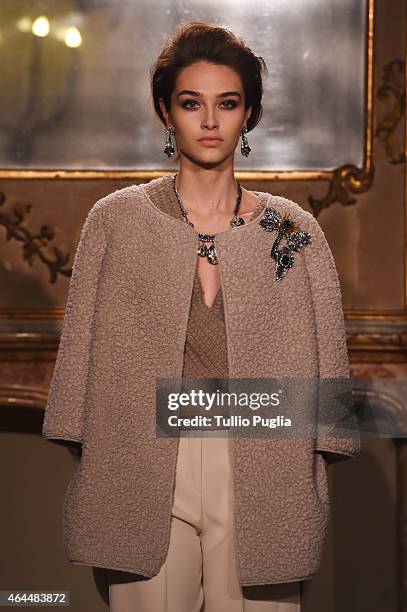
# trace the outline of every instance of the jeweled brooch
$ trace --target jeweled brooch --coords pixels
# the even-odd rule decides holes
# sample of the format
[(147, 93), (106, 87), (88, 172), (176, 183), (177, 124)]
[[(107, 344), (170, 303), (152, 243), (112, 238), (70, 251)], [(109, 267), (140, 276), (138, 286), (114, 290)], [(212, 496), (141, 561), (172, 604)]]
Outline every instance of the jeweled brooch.
[[(276, 262), (276, 280), (281, 280), (286, 274), (289, 269), (293, 266), (295, 262), (293, 253), (299, 250), (304, 245), (311, 243), (311, 237), (309, 233), (303, 230), (287, 215), (280, 216), (278, 212), (272, 207), (266, 207), (265, 213), (259, 222), (264, 229), (269, 232), (277, 230), (278, 234), (273, 244), (270, 255)], [(286, 246), (279, 247), (280, 242), (284, 237), (286, 240)]]

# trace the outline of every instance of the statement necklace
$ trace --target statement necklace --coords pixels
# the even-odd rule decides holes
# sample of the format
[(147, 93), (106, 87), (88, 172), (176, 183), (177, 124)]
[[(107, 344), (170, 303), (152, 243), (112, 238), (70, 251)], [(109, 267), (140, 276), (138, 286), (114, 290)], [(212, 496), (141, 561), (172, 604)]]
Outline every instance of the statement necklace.
[[(209, 263), (216, 265), (218, 264), (215, 245), (214, 244), (214, 240), (217, 234), (212, 234), (198, 233), (199, 240), (202, 244), (198, 248), (198, 255), (202, 257), (207, 257)], [(236, 179), (237, 193), (236, 203), (233, 212), (233, 216), (230, 222), (230, 226), (233, 227), (239, 226), (245, 224), (244, 219), (238, 216), (242, 194), (241, 186), (238, 180)], [(181, 210), (181, 213), (187, 223), (192, 227), (194, 227), (194, 225), (188, 218), (187, 212), (181, 200), (175, 184), (177, 173), (172, 178), (173, 188), (179, 205)], [(204, 243), (210, 243), (209, 247)]]

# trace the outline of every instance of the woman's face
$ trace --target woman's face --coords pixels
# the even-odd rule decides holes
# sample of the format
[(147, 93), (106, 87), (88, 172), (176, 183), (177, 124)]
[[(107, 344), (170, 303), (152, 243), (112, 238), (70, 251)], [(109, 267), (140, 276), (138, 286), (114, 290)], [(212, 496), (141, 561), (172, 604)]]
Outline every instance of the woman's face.
[[(240, 76), (228, 66), (212, 64), (200, 61), (183, 69), (178, 76), (171, 97), (171, 110), (168, 114), (161, 97), (160, 106), (167, 123), (175, 128), (175, 138), (180, 157), (185, 156), (198, 165), (205, 164), (216, 165), (233, 156), (238, 143), (242, 127), (246, 125), (252, 108), (244, 109), (245, 98)], [(222, 140), (210, 143), (200, 140), (204, 138), (218, 137)]]

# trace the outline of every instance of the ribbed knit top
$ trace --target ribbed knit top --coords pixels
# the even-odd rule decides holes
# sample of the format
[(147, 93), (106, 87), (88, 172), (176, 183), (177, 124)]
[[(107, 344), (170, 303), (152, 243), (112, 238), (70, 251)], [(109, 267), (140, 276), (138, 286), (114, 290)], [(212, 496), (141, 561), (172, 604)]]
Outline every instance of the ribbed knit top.
[[(205, 303), (199, 274), (196, 267), (185, 345), (183, 371), (183, 378), (228, 378), (228, 366), (227, 343), (222, 291), (221, 286), (210, 309)], [(156, 185), (154, 187), (154, 193), (148, 191), (148, 183), (146, 186), (146, 190), (155, 205), (164, 212), (183, 221), (183, 217), (172, 184), (172, 176), (167, 176), (168, 180), (163, 182), (163, 186), (159, 194)], [(262, 213), (267, 199), (267, 194), (259, 193), (260, 199), (249, 221), (251, 221)]]

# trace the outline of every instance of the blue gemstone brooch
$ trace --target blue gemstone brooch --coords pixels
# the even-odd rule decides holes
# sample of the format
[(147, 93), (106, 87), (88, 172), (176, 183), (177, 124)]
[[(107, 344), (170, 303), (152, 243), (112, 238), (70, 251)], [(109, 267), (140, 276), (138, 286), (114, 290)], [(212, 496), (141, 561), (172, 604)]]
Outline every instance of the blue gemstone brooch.
[[(266, 207), (265, 213), (259, 222), (262, 228), (269, 232), (276, 230), (278, 233), (272, 247), (270, 255), (276, 262), (276, 281), (281, 280), (286, 274), (289, 269), (293, 266), (295, 262), (293, 252), (298, 251), (304, 245), (311, 243), (311, 237), (309, 233), (300, 229), (296, 223), (285, 214), (282, 217), (273, 207)], [(280, 242), (284, 237), (286, 240), (286, 246), (279, 247)]]

